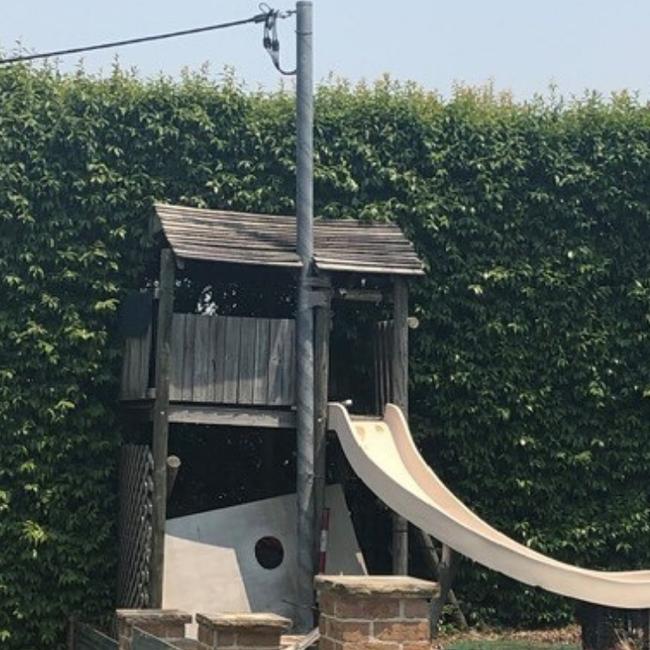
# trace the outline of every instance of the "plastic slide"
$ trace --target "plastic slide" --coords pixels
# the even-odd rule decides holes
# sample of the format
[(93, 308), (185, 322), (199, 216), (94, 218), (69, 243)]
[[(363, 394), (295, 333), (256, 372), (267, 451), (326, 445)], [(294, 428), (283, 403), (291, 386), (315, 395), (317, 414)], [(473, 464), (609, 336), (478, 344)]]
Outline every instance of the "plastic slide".
[(524, 583), (582, 601), (614, 607), (634, 609), (650, 607), (650, 571), (606, 572), (581, 568), (552, 559), (519, 543), (493, 528), (470, 510), (450, 492), (422, 458), (414, 443), (405, 417), (396, 405), (387, 405), (383, 419), (352, 418), (343, 404), (333, 403), (329, 405), (329, 428), (337, 433), (343, 449), (354, 471), (384, 503), (418, 527), (472, 560)]

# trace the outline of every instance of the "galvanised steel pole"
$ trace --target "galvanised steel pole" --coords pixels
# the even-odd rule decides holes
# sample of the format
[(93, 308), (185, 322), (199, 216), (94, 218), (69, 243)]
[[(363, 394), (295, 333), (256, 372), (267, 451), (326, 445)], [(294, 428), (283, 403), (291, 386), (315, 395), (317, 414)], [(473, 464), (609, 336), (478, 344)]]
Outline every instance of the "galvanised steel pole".
[(298, 601), (295, 616), (296, 628), (303, 633), (313, 628), (314, 530), (314, 372), (313, 311), (310, 282), (313, 260), (313, 60), (312, 37), (312, 1), (299, 1), (296, 6), (297, 12), (297, 74), (296, 97), (297, 125), (296, 192), (297, 250), (302, 262), (298, 295), (296, 346), (297, 352), (296, 385), (297, 431), (297, 572)]

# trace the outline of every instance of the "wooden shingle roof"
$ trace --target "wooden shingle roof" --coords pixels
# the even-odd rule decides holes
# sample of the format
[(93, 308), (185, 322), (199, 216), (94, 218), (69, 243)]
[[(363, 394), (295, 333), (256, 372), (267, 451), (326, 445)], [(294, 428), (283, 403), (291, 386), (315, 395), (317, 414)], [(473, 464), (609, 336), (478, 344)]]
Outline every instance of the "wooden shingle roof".
[[(156, 203), (155, 211), (164, 235), (175, 254), (181, 258), (242, 264), (300, 268), (301, 262), (295, 248), (296, 232), (296, 217), (255, 214), (193, 208)], [(370, 224), (351, 219), (336, 220), (317, 218), (314, 222), (314, 256), (316, 266), (322, 270), (409, 275), (423, 275), (423, 266), (412, 245), (397, 225), (389, 224)]]

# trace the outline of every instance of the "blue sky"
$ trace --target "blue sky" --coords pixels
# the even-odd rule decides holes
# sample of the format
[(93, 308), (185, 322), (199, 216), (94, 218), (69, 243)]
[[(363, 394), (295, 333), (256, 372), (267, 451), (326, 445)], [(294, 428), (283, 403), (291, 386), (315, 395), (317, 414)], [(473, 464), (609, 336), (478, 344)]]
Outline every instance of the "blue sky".
[[(404, 0), (395, 3), (382, 0), (314, 0), (315, 30), (315, 72), (318, 80), (331, 74), (353, 80), (372, 80), (386, 73), (397, 79), (417, 81), (426, 88), (448, 95), (456, 81), (477, 85), (492, 80), (498, 90), (511, 90), (517, 99), (526, 99), (537, 93), (547, 93), (550, 84), (555, 84), (561, 93), (581, 95), (588, 88), (605, 94), (625, 88), (639, 91), (643, 99), (650, 99), (650, 3), (646, 0)], [(243, 0), (114, 0), (98, 3), (78, 0), (22, 0), (3, 4), (0, 25), (0, 44), (6, 52), (19, 40), (25, 48), (41, 51), (197, 26), (245, 17), (258, 12), (258, 2)], [(124, 66), (136, 66), (145, 77), (162, 71), (177, 76), (183, 67), (196, 68), (208, 61), (215, 76), (226, 66), (232, 66), (249, 87), (275, 87), (280, 79), (261, 47), (261, 25), (252, 25), (192, 37), (119, 49), (119, 59)], [(294, 59), (293, 18), (281, 25), (283, 58), (290, 67)], [(108, 70), (115, 52), (86, 54), (85, 65), (90, 70)], [(269, 4), (278, 8), (293, 8), (292, 0), (275, 0)], [(74, 69), (77, 57), (63, 61), (63, 69)]]

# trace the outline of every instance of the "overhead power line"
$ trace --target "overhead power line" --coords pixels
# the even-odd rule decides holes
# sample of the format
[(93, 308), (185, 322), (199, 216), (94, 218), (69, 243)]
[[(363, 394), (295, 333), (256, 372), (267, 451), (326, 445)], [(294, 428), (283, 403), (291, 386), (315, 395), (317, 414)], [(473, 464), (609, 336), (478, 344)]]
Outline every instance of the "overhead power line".
[(137, 44), (191, 35), (253, 23), (263, 23), (268, 24), (270, 15), (273, 15), (273, 20), (278, 17), (285, 18), (295, 12), (280, 12), (269, 9), (263, 13), (244, 19), (183, 30), (116, 41), (108, 42), (87, 46), (68, 48), (49, 52), (21, 55), (0, 59), (0, 64), (8, 64), (88, 52)]

